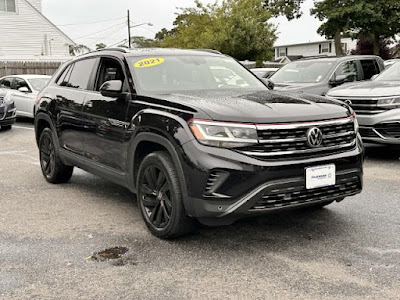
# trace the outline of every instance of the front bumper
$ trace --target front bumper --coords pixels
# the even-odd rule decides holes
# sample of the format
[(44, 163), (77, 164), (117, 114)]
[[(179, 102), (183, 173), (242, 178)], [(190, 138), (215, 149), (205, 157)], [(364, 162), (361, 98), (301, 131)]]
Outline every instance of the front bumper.
[(360, 133), (362, 137), (363, 141), (373, 143), (400, 145), (400, 109), (393, 109), (379, 114), (371, 115), (357, 115), (357, 119), (359, 123), (360, 127)]
[[(344, 198), (361, 192), (362, 188), (364, 149), (360, 138), (358, 136), (356, 147), (352, 150), (325, 156), (296, 160), (263, 161), (231, 150), (202, 146), (194, 140), (184, 144), (184, 151), (185, 155), (183, 168), (189, 198), (184, 205), (189, 215), (199, 219), (203, 223), (209, 225), (227, 225), (246, 215), (254, 215), (274, 212), (333, 201), (340, 201)], [(331, 187), (309, 190), (305, 189), (305, 168), (335, 163), (336, 169), (336, 185)]]
[(8, 126), (14, 124), (16, 119), (16, 109), (14, 105), (14, 103), (11, 104), (0, 106), (0, 126)]

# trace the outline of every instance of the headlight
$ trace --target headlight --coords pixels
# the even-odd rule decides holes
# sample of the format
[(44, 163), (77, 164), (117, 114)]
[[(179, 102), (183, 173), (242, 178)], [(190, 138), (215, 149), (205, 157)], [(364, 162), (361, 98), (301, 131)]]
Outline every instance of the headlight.
[(378, 106), (393, 107), (393, 108), (400, 107), (400, 97), (391, 97), (393, 98), (379, 99), (378, 98), (377, 104)]
[(247, 124), (230, 123), (209, 121), (193, 119), (189, 121), (189, 126), (196, 139), (201, 143), (206, 145), (227, 148), (234, 148), (247, 146), (258, 143), (258, 139), (256, 127), (255, 125)]
[(359, 124), (357, 119), (354, 113), (354, 130), (356, 134), (359, 132)]

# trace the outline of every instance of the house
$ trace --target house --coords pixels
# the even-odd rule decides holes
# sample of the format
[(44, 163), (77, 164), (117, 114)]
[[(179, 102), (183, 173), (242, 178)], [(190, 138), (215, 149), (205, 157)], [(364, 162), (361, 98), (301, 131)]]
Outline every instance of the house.
[(69, 56), (69, 45), (76, 44), (64, 33), (48, 19), (42, 13), (42, 0), (0, 0), (0, 61), (2, 56), (24, 57), (46, 56), (59, 57), (65, 57)]
[[(334, 41), (335, 40), (331, 39), (326, 40), (314, 42), (295, 44), (275, 46), (275, 60), (279, 61), (283, 59), (284, 62), (292, 61), (289, 57), (304, 57), (327, 56), (336, 56), (335, 49)], [(350, 38), (342, 38), (341, 42), (343, 50), (346, 54), (350, 54), (351, 50), (355, 49), (357, 44), (357, 40), (353, 40)], [(284, 58), (288, 58), (288, 61)]]

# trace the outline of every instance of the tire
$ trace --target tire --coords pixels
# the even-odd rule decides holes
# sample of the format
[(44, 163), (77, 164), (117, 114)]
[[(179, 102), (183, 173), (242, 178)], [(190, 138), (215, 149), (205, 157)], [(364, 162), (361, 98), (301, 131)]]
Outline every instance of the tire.
[(144, 158), (139, 168), (137, 180), (137, 199), (139, 208), (146, 225), (152, 234), (159, 238), (166, 239), (176, 238), (191, 232), (196, 228), (197, 221), (187, 215), (184, 209), (182, 191), (177, 170), (169, 154), (163, 151), (159, 151), (150, 154)]
[(73, 166), (67, 166), (62, 163), (57, 152), (57, 150), (54, 144), (54, 140), (52, 132), (49, 128), (45, 128), (40, 136), (39, 143), (40, 162), (42, 173), (46, 180), (50, 183), (56, 184), (60, 183), (64, 183), (68, 181), (71, 177), (73, 173)]
[(5, 126), (1, 126), (1, 130), (4, 131), (11, 130), (12, 129), (12, 125), (7, 125)]

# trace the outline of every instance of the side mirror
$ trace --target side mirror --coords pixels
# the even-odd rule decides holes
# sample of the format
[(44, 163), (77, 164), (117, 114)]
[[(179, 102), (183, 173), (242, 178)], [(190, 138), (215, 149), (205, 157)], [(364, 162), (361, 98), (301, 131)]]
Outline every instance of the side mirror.
[(372, 76), (370, 80), (375, 80), (378, 76), (380, 74), (376, 74)]
[(332, 78), (329, 82), (330, 85), (334, 87), (337, 86), (341, 85), (341, 84), (345, 83), (348, 77), (345, 75), (340, 75), (336, 76), (333, 80)]
[(269, 90), (273, 90), (275, 86), (273, 82), (269, 79), (265, 78), (263, 78), (261, 79), (268, 88)]
[(24, 86), (22, 87), (21, 87), (17, 90), (24, 93), (30, 93), (31, 92), (28, 87)]
[(100, 88), (100, 92), (103, 96), (108, 97), (119, 97), (122, 91), (122, 86), (123, 84), (121, 80), (111, 80), (103, 83)]

